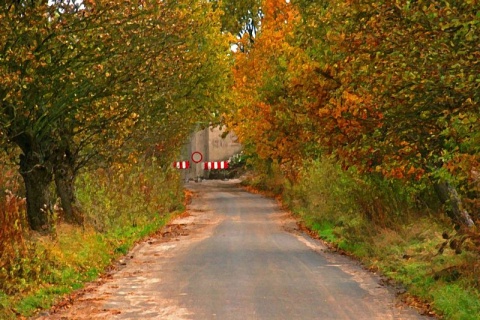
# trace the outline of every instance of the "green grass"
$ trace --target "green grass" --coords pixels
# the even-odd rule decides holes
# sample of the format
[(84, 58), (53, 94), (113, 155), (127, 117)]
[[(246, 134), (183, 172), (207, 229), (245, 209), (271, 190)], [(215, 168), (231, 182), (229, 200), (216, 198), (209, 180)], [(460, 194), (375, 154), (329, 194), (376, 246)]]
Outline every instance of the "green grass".
[[(118, 229), (106, 235), (100, 235), (92, 231), (81, 231), (69, 226), (60, 226), (58, 230), (57, 241), (50, 241), (43, 239), (42, 244), (44, 248), (57, 263), (49, 271), (49, 277), (45, 279), (44, 287), (25, 295), (17, 300), (0, 295), (0, 302), (24, 316), (28, 317), (33, 315), (40, 310), (49, 308), (61, 297), (83, 287), (85, 283), (96, 279), (114, 260), (128, 252), (136, 242), (153, 233), (164, 225), (172, 215), (167, 216), (148, 225)], [(0, 318), (8, 318), (6, 314), (0, 313)]]
[[(334, 227), (330, 221), (325, 223), (317, 222), (312, 225), (312, 230), (316, 231), (323, 240), (335, 244), (338, 248), (348, 252), (364, 263), (364, 265), (383, 274), (406, 288), (409, 294), (416, 297), (422, 301), (428, 301), (436, 313), (441, 315), (446, 319), (480, 319), (480, 293), (477, 287), (471, 286), (472, 279), (479, 276), (474, 273), (458, 273), (445, 271), (465, 264), (472, 260), (473, 253), (468, 252), (463, 255), (456, 255), (451, 250), (438, 255), (438, 247), (443, 241), (440, 236), (441, 228), (427, 220), (417, 222), (425, 229), (432, 230), (429, 237), (419, 241), (417, 231), (406, 228), (400, 233), (379, 229), (375, 236), (366, 235), (364, 239), (355, 236), (356, 242), (349, 241), (350, 234), (346, 233), (344, 228)], [(435, 227), (440, 228), (434, 233)]]
[(479, 297), (463, 287), (459, 284), (451, 283), (440, 286), (433, 287), (430, 294), (431, 294), (437, 308), (443, 311), (443, 313), (447, 319), (460, 320), (474, 320), (479, 319), (480, 311), (480, 301)]
[(335, 227), (332, 223), (327, 221), (323, 222), (316, 221), (309, 224), (308, 223), (310, 229), (317, 232), (320, 237), (328, 242), (335, 243), (339, 242), (338, 241), (338, 237), (335, 235), (334, 231)]

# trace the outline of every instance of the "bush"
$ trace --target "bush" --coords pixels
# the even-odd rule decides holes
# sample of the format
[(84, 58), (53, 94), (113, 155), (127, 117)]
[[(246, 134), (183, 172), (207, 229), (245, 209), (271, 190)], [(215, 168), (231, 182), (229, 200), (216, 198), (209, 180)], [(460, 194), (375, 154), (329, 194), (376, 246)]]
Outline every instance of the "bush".
[(297, 184), (289, 186), (284, 194), (285, 201), (296, 213), (308, 212), (309, 217), (319, 221), (326, 221), (341, 225), (347, 226), (352, 223), (356, 225), (361, 221), (370, 229), (378, 227), (383, 228), (394, 228), (398, 225), (416, 218), (417, 212), (423, 212), (425, 216), (440, 206), (434, 196), (422, 182), (414, 182), (407, 184), (397, 180), (390, 180), (376, 174), (359, 174), (353, 167), (347, 171), (342, 170), (339, 165), (332, 161), (326, 159), (310, 162), (303, 168), (300, 179)]
[(121, 227), (130, 226), (140, 226), (154, 219), (161, 218), (167, 213), (181, 209), (181, 202), (179, 202), (183, 192), (176, 172), (168, 170), (163, 172), (153, 165), (141, 166), (122, 166), (105, 169), (98, 169), (93, 173), (85, 173), (77, 178), (77, 196), (81, 207), (88, 223), (93, 225), (95, 229), (102, 232)]

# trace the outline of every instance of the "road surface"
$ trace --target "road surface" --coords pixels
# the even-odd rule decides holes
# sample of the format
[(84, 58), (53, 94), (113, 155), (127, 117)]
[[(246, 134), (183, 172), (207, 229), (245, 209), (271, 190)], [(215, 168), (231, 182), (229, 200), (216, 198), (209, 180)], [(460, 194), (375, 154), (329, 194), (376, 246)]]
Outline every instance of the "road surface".
[(136, 246), (119, 265), (119, 269), (106, 278), (87, 287), (76, 299), (40, 316), (39, 319), (252, 319), (427, 319), (415, 311), (401, 304), (396, 298), (392, 289), (379, 285), (379, 277), (366, 271), (349, 258), (331, 253), (320, 241), (312, 239), (297, 229), (295, 220), (280, 209), (274, 200), (246, 192), (236, 186), (234, 181), (205, 181), (198, 183), (191, 182), (186, 186), (194, 192), (193, 200), (188, 209), (188, 214), (174, 221), (163, 230), (162, 234)]

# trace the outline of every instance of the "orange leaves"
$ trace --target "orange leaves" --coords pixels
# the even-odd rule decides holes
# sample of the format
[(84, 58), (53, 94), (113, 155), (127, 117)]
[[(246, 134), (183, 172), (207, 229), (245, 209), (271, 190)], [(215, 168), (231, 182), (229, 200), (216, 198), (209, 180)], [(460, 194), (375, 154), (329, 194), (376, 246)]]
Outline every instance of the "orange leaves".
[(416, 168), (412, 166), (408, 170), (405, 166), (401, 166), (399, 167), (393, 168), (388, 172), (382, 172), (385, 176), (389, 178), (400, 179), (409, 179), (420, 180), (423, 176), (425, 174), (425, 170), (421, 168)]
[[(229, 123), (239, 123), (233, 129), (244, 144), (252, 143), (258, 156), (265, 159), (281, 159), (280, 162), (289, 161), (299, 157), (303, 138), (297, 129), (302, 118), (295, 115), (297, 111), (293, 109), (291, 91), (295, 89), (285, 80), (297, 78), (298, 85), (302, 85), (306, 82), (296, 74), (297, 68), (293, 62), (298, 60), (295, 49), (287, 42), (287, 38), (291, 36), (295, 26), (297, 14), (292, 5), (281, 0), (267, 0), (262, 8), (266, 18), (262, 20), (261, 32), (255, 40), (253, 47), (246, 53), (237, 52), (234, 70), (235, 82), (235, 94), (239, 96), (237, 103), (239, 112), (235, 113), (236, 120)], [(299, 104), (294, 107), (304, 107)]]
[[(235, 93), (242, 95), (240, 101), (242, 113), (236, 115), (242, 118), (238, 121), (243, 125), (232, 128), (244, 143), (254, 144), (257, 155), (263, 158), (277, 160), (288, 176), (293, 176), (307, 153), (312, 152), (312, 147), (322, 134), (333, 131), (332, 121), (325, 127), (328, 122), (327, 117), (333, 112), (324, 106), (330, 101), (330, 91), (339, 85), (331, 78), (331, 69), (322, 65), (310, 57), (304, 49), (298, 46), (294, 36), (301, 21), (295, 6), (282, 0), (265, 1), (264, 9), (265, 17), (262, 21), (261, 32), (248, 54), (238, 53), (234, 72), (236, 79)], [(256, 109), (250, 113), (244, 110)], [(344, 122), (344, 127), (349, 128), (348, 124)], [(337, 110), (339, 118), (342, 114)]]
[[(327, 9), (324, 3), (300, 2), (301, 17), (295, 4), (279, 0), (270, 0), (265, 2), (261, 32), (247, 54), (237, 53), (234, 71), (236, 82), (235, 89), (242, 111), (239, 122), (243, 124), (244, 136), (261, 151), (262, 156), (283, 160), (306, 155), (313, 149), (331, 152), (348, 166), (353, 165), (365, 172), (376, 171), (395, 179), (418, 179), (444, 165), (449, 172), (468, 172), (467, 162), (460, 159), (468, 154), (478, 160), (479, 125), (478, 116), (478, 62), (478, 35), (472, 32), (472, 21), (479, 22), (470, 5), (450, 7), (447, 19), (438, 16), (448, 14), (434, 5), (423, 8), (421, 3), (413, 2), (406, 7), (392, 6), (392, 2), (329, 1)], [(259, 108), (247, 113), (248, 108)], [(270, 106), (267, 113), (264, 106)]]

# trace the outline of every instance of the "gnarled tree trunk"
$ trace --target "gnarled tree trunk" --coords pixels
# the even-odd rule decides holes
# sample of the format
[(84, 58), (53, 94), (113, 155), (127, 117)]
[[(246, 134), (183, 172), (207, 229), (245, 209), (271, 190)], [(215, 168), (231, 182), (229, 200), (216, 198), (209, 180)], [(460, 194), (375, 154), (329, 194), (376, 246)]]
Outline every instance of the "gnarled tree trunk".
[(457, 225), (471, 227), (475, 225), (468, 212), (464, 208), (461, 199), (456, 190), (452, 185), (445, 181), (441, 181), (434, 184), (435, 190), (442, 203), (447, 204), (447, 214)]
[(20, 172), (24, 181), (26, 193), (27, 217), (29, 225), (32, 230), (38, 231), (43, 233), (47, 233), (51, 231), (51, 201), (49, 191), (49, 187), (53, 179), (52, 171), (41, 160), (40, 156), (33, 151), (25, 151), (20, 157)]
[(65, 220), (66, 222), (81, 225), (83, 222), (83, 216), (76, 200), (75, 194), (74, 183), (75, 179), (74, 162), (68, 151), (59, 153), (56, 158), (54, 168), (54, 179), (55, 181), (57, 194), (60, 198)]

